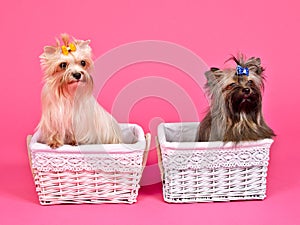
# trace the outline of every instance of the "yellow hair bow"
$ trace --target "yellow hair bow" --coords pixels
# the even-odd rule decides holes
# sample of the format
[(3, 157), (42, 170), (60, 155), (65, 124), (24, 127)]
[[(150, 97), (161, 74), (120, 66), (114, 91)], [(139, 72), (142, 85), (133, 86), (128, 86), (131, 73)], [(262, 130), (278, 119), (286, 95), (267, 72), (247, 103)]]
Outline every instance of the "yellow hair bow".
[(67, 46), (63, 45), (61, 48), (62, 52), (64, 55), (68, 55), (70, 51), (76, 51), (76, 46), (72, 43), (71, 43)]

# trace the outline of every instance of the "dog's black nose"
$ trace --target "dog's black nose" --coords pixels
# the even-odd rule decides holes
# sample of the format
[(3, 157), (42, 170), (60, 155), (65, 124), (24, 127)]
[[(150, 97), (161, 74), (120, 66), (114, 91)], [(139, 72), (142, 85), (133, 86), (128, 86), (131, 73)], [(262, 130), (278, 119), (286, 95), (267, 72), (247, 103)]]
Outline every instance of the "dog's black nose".
[(248, 94), (250, 93), (250, 89), (248, 88), (243, 88), (242, 91), (243, 93)]
[(78, 80), (81, 78), (81, 74), (79, 73), (73, 73), (73, 77)]

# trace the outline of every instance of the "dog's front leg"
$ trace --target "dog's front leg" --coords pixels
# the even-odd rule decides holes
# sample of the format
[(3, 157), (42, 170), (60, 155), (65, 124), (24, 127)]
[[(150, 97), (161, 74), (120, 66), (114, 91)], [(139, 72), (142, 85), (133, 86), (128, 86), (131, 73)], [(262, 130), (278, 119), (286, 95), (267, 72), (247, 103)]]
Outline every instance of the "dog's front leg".
[(63, 145), (63, 141), (61, 135), (57, 134), (59, 133), (53, 133), (55, 134), (51, 135), (47, 144), (53, 149), (55, 149)]

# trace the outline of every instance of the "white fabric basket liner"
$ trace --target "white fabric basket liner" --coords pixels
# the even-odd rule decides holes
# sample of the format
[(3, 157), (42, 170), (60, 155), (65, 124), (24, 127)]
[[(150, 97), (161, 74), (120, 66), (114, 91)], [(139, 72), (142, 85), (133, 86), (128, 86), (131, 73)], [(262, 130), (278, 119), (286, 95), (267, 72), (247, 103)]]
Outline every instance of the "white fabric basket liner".
[(69, 145), (64, 145), (56, 149), (51, 149), (48, 145), (37, 142), (39, 134), (39, 130), (34, 134), (30, 142), (29, 146), (32, 168), (41, 171), (52, 171), (56, 172), (63, 171), (78, 171), (85, 170), (89, 171), (100, 170), (107, 172), (112, 172), (116, 171), (125, 172), (140, 172), (146, 147), (145, 135), (142, 128), (135, 124), (120, 124), (122, 135), (122, 139), (123, 143), (119, 144), (97, 144), (73, 146)]
[(162, 158), (164, 168), (173, 169), (184, 169), (193, 168), (197, 169), (206, 168), (218, 168), (223, 167), (228, 168), (232, 167), (267, 166), (269, 158), (269, 149), (274, 140), (270, 139), (265, 139), (257, 141), (241, 142), (237, 144), (232, 142), (197, 142), (199, 133), (199, 122), (185, 122), (183, 123), (163, 123), (158, 126), (158, 140), (163, 157)]

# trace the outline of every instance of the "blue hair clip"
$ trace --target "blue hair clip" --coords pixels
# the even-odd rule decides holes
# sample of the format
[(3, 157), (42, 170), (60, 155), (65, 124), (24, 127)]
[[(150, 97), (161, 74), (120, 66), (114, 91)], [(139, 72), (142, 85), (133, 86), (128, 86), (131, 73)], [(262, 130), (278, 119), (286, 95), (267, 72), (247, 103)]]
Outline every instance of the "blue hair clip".
[(239, 65), (237, 65), (236, 72), (237, 75), (239, 76), (243, 76), (244, 75), (249, 76), (249, 70), (246, 66), (245, 68)]

